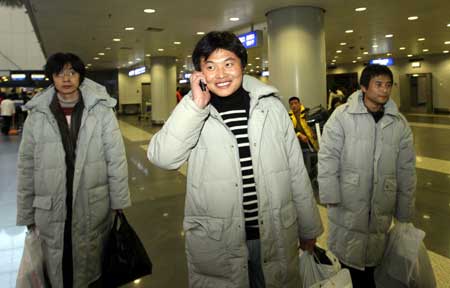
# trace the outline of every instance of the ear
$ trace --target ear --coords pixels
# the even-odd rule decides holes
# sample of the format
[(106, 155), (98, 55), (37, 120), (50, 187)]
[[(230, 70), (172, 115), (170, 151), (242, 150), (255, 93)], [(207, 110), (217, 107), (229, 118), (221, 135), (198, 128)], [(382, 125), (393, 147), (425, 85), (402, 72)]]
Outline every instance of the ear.
[(365, 93), (367, 92), (367, 88), (365, 86), (361, 85), (361, 90), (364, 94)]

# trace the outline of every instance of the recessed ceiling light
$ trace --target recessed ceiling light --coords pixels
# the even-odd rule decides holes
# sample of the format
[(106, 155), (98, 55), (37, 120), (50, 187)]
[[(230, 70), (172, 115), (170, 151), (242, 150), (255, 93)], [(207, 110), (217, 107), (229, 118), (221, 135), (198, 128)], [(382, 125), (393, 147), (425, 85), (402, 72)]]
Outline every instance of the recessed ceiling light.
[(99, 60), (101, 58), (97, 57), (92, 58), (95, 60)]
[(362, 59), (362, 57), (358, 56), (357, 59), (358, 60)]
[(255, 57), (255, 60), (260, 60), (260, 57)]
[(449, 23), (445, 26), (450, 27), (450, 23)]
[(426, 39), (424, 38), (419, 38), (416, 40), (420, 41), (424, 41)]
[(237, 17), (232, 17), (228, 19), (231, 21), (237, 21), (241, 20)]
[(412, 57), (413, 55), (412, 54), (408, 54), (407, 57)]
[(370, 53), (366, 51), (362, 53), (365, 55), (368, 55)]
[(335, 59), (340, 58), (338, 56), (334, 56)]
[(352, 33), (355, 31), (350, 29), (348, 30), (346, 30), (345, 33)]
[(374, 48), (377, 48), (378, 46), (379, 45), (375, 44), (371, 46)]
[(187, 68), (187, 65), (183, 65), (184, 68)]
[(385, 54), (388, 56), (389, 56), (393, 55), (390, 53)]
[(347, 45), (347, 43), (345, 42), (341, 42), (340, 45), (343, 46)]
[(424, 49), (421, 51), (426, 52), (430, 51), (428, 50), (430, 49)]
[(256, 66), (257, 69), (261, 68), (259, 67), (261, 66)]
[(249, 66), (252, 66), (252, 64), (250, 63), (246, 64)]
[(88, 62), (87, 66), (91, 66), (93, 64), (89, 63)]
[(144, 56), (149, 57), (151, 56), (151, 54), (147, 54)]
[(133, 27), (126, 27), (125, 30), (128, 31), (132, 31), (136, 29)]
[(106, 47), (105, 50), (111, 50), (111, 48), (110, 47)]
[(367, 10), (367, 8), (365, 7), (358, 7), (360, 8), (356, 8), (355, 11), (357, 12), (361, 12)]
[(129, 61), (128, 64), (132, 64), (133, 62), (134, 61)]
[(113, 38), (112, 40), (115, 42), (119, 42), (122, 40), (119, 38)]
[(449, 45), (450, 45), (450, 41), (445, 41), (444, 44)]
[(102, 52), (99, 52), (98, 55), (103, 56), (106, 54)]
[(174, 41), (173, 44), (178, 45), (180, 45), (182, 43), (178, 41)]
[(353, 60), (352, 63), (357, 63), (357, 61), (355, 60)]
[(164, 50), (165, 49), (161, 48), (156, 49), (161, 52), (164, 51)]
[(332, 62), (336, 62), (335, 58), (334, 60), (333, 58)]
[(341, 51), (343, 50), (336, 50), (336, 54), (337, 52), (338, 54), (343, 52)]
[(187, 58), (191, 58), (193, 56), (191, 55), (187, 55)]
[(415, 20), (416, 20), (420, 17), (416, 16), (412, 16), (408, 17), (408, 20), (412, 21)]
[(204, 32), (200, 31), (195, 33), (198, 35), (203, 35), (206, 33)]
[(136, 58), (136, 61), (141, 61), (141, 59), (140, 58)]
[(250, 72), (254, 72), (254, 70), (252, 69), (250, 69)]
[(395, 35), (391, 34), (386, 34), (385, 37), (387, 38), (391, 38)]
[(445, 54), (449, 53), (449, 50), (444, 50), (443, 53)]
[(400, 47), (399, 50), (405, 50), (407, 48), (405, 47)]
[(154, 9), (144, 9), (145, 14), (146, 13), (150, 13), (148, 14), (153, 13), (154, 13), (157, 11)]

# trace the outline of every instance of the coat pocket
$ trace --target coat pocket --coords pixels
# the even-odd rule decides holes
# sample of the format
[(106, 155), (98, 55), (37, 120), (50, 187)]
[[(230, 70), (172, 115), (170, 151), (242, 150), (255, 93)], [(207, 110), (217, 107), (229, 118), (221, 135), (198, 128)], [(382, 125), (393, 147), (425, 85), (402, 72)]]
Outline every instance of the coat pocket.
[(223, 238), (224, 223), (222, 219), (213, 218), (204, 216), (197, 217), (186, 217), (184, 221), (184, 228), (185, 234), (187, 259), (191, 269), (192, 269), (191, 273), (196, 273), (216, 277), (228, 278), (231, 274), (231, 268), (225, 242)]
[(293, 204), (291, 203), (289, 203), (289, 204), (281, 208), (280, 211), (281, 222), (284, 228), (288, 228), (295, 223), (296, 223), (297, 218), (297, 214)]
[(107, 219), (109, 215), (110, 205), (108, 185), (103, 185), (89, 190), (89, 205), (90, 225), (91, 229), (95, 229), (102, 224), (104, 224)]
[(384, 181), (382, 197), (381, 195), (380, 199), (381, 205), (379, 206), (382, 211), (387, 213), (392, 214), (394, 210), (396, 202), (397, 182), (397, 178), (390, 176), (392, 177), (386, 177)]
[[(34, 209), (34, 218), (35, 224), (39, 230), (41, 235), (45, 237), (52, 237), (51, 226), (52, 213), (55, 213), (52, 210), (52, 197), (49, 195), (45, 196), (35, 196), (32, 205)], [(62, 221), (62, 219), (59, 220)]]
[(360, 180), (360, 174), (352, 172), (343, 173), (341, 180), (341, 201), (346, 208), (352, 209), (359, 209), (360, 204), (358, 203), (361, 201), (365, 201), (364, 197), (364, 193), (361, 193)]

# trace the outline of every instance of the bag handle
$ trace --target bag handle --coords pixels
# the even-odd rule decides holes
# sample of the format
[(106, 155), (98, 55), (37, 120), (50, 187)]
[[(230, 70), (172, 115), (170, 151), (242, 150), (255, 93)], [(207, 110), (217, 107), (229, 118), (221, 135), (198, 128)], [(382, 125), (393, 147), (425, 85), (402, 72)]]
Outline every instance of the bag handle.
[(119, 220), (118, 220), (120, 217), (120, 225), (124, 224), (129, 225), (127, 220), (123, 212), (117, 212), (116, 211), (113, 225), (113, 229), (116, 230), (118, 230), (118, 224)]

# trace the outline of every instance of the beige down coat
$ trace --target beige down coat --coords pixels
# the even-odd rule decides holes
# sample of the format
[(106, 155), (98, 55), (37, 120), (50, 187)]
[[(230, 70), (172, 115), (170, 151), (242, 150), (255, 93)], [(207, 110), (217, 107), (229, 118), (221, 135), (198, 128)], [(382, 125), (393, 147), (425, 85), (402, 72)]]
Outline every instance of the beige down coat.
[[(153, 164), (166, 169), (177, 169), (188, 159), (187, 191), (185, 203), (185, 212), (184, 225), (190, 287), (230, 287), (242, 288), (249, 287), (247, 259), (248, 251), (246, 246), (244, 217), (242, 199), (242, 184), (238, 148), (235, 137), (223, 121), (215, 108), (210, 105), (199, 110), (189, 93), (177, 106), (164, 126), (151, 140), (148, 150), (148, 157)], [(299, 286), (298, 253), (298, 237), (308, 239), (317, 238), (323, 230), (307, 172), (304, 165), (299, 144), (287, 112), (278, 97), (274, 96), (277, 90), (249, 76), (244, 76), (243, 88), (250, 93), (250, 113), (248, 127), (248, 132), (258, 197), (262, 265), (267, 287), (292, 288)]]
[[(86, 78), (80, 87), (85, 107), (79, 132), (77, 145), (73, 187), (73, 199), (72, 242), (74, 287), (86, 287), (101, 275), (101, 260), (104, 243), (111, 227), (111, 209), (122, 209), (130, 205), (127, 164), (123, 141), (113, 109), (116, 101), (108, 95), (104, 87)], [(65, 154), (57, 122), (49, 108), (50, 103), (55, 93), (55, 88), (51, 86), (26, 104), (30, 112), (25, 123), (19, 152), (18, 165), (17, 219), (17, 225), (29, 225), (35, 223), (43, 241), (43, 250), (52, 287), (62, 287), (62, 261), (64, 228), (66, 216), (66, 173)]]
[(390, 100), (386, 103), (384, 116), (376, 123), (364, 105), (362, 91), (356, 91), (349, 99), (347, 103), (338, 107), (326, 123), (320, 145), (318, 178), (321, 204), (338, 204), (328, 208), (329, 230), (328, 244), (330, 249), (343, 263), (358, 269), (378, 265), (383, 255), (387, 239), (387, 233), (393, 217), (402, 222), (410, 221), (414, 208), (414, 194), (416, 185), (415, 162), (415, 155), (412, 132), (404, 116), (400, 114), (394, 102)]

